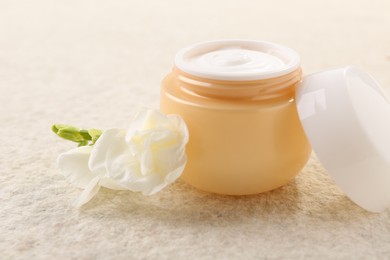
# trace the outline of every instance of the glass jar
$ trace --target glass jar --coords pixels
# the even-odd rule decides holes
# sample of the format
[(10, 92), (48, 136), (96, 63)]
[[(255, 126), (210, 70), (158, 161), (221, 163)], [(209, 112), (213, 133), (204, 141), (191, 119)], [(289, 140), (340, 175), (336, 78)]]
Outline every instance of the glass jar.
[(188, 161), (182, 176), (184, 181), (201, 190), (222, 194), (239, 195), (256, 194), (277, 188), (285, 184), (298, 174), (306, 163), (311, 152), (311, 148), (298, 117), (295, 96), (296, 87), (301, 80), (300, 60), (297, 53), (283, 46), (261, 41), (228, 40), (201, 43), (190, 46), (178, 52), (173, 70), (163, 81), (161, 89), (161, 111), (167, 114), (178, 114), (184, 119), (188, 127), (190, 139), (186, 149)]

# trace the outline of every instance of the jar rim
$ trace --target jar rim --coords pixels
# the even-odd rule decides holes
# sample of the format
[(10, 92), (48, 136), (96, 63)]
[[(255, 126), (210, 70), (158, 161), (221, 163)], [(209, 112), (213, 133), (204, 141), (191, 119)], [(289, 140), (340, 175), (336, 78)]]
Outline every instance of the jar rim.
[(191, 75), (207, 79), (231, 81), (244, 81), (268, 79), (282, 76), (290, 73), (296, 70), (300, 67), (300, 57), (298, 53), (291, 49), (285, 46), (265, 41), (251, 40), (230, 39), (226, 40), (207, 41), (194, 44), (179, 50), (175, 57), (175, 66), (180, 70)]
[(184, 72), (175, 67), (174, 67), (171, 74), (177, 79), (178, 89), (189, 94), (205, 97), (242, 99), (247, 98), (260, 100), (271, 99), (271, 98), (283, 96), (287, 94), (290, 95), (295, 89), (297, 83), (301, 81), (302, 77), (302, 71), (300, 67), (290, 73), (277, 77), (259, 80), (245, 81), (234, 81), (216, 80), (197, 77)]

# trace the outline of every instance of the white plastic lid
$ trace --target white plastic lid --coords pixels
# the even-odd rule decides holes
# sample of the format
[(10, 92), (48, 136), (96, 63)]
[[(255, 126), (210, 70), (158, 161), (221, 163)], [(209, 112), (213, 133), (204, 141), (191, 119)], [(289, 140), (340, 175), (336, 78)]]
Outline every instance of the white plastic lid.
[(370, 75), (359, 69), (352, 67), (346, 67), (313, 74), (306, 77), (298, 88), (297, 95), (298, 112), (304, 129), (318, 158), (338, 185), (347, 195), (353, 201), (364, 209), (374, 212), (381, 212), (390, 206), (390, 102), (385, 93)]

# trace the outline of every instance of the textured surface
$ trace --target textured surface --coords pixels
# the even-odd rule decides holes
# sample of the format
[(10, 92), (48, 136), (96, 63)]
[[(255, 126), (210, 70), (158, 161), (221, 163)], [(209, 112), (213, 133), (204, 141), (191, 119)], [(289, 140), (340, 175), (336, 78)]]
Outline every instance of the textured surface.
[(303, 67), (306, 73), (350, 64), (365, 68), (390, 92), (390, 4), (389, 0), (266, 1), (178, 0), (156, 1), (147, 0), (117, 1), (43, 1), (0, 0), (0, 158), (0, 250), (2, 259), (112, 259), (376, 259), (390, 259), (390, 210), (379, 214), (368, 213), (356, 206), (337, 188), (314, 156), (299, 176), (287, 186), (265, 194), (245, 197), (218, 196), (197, 191), (180, 181), (155, 196), (146, 197), (128, 192), (118, 192), (102, 189), (93, 201), (80, 210), (71, 207), (71, 202), (81, 193), (63, 179), (55, 165), (56, 155), (74, 146), (56, 138), (49, 130), (51, 123), (59, 122), (88, 127), (126, 126), (134, 108), (140, 105), (158, 107), (159, 82), (170, 69), (175, 51), (193, 42), (223, 38), (239, 38), (262, 39), (281, 43), (296, 49), (302, 56)]

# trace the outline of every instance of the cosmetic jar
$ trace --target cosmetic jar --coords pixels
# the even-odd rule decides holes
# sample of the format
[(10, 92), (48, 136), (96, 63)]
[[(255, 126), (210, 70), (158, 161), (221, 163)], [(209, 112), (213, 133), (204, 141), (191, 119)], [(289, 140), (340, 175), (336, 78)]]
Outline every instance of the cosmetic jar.
[(164, 113), (180, 115), (185, 121), (189, 129), (190, 139), (186, 149), (188, 161), (182, 176), (183, 180), (199, 189), (220, 194), (239, 195), (254, 194), (272, 190), (285, 184), (300, 172), (309, 157), (311, 149), (298, 116), (295, 95), (297, 84), (301, 81), (302, 73), (300, 66), (300, 57), (295, 51), (280, 45), (259, 41), (228, 40), (208, 42), (193, 45), (179, 51), (175, 59), (175, 65), (172, 71), (163, 81), (161, 91), (161, 109)]

